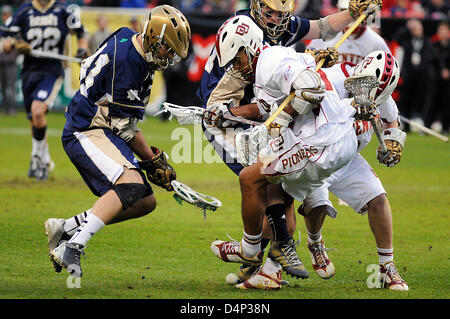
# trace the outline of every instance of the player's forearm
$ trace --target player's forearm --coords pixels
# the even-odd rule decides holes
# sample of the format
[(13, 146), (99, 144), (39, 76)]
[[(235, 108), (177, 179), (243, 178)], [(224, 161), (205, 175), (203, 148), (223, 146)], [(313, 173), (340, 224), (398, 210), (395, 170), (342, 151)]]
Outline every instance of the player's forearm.
[(82, 38), (78, 38), (77, 42), (78, 46), (78, 49), (82, 49), (87, 50), (88, 48), (88, 38), (86, 37), (80, 37)]
[(142, 133), (143, 132), (138, 132), (135, 136), (128, 144), (136, 155), (142, 160), (149, 160), (153, 158), (155, 154), (153, 152), (150, 147), (147, 143)]
[(342, 30), (354, 21), (350, 15), (348, 9), (328, 16), (324, 18), (323, 17), (321, 21), (317, 20), (312, 20), (310, 23), (310, 30), (304, 39), (323, 39), (325, 40), (331, 37), (333, 33), (336, 33)]
[(244, 117), (244, 118), (253, 120), (257, 119), (260, 115), (259, 108), (258, 110), (257, 104), (249, 104), (245, 105), (231, 108), (231, 111), (234, 116), (239, 116)]

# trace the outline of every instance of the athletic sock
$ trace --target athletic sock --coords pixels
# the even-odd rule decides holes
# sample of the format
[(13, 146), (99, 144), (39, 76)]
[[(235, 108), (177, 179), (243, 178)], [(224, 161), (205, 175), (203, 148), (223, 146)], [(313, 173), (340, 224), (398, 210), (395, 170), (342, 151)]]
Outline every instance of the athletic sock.
[(261, 251), (261, 245), (262, 231), (260, 234), (256, 235), (251, 235), (247, 234), (244, 230), (243, 236), (241, 241), (242, 251), (243, 256), (249, 258), (254, 256), (257, 254)]
[(382, 265), (386, 264), (387, 263), (392, 262), (394, 261), (393, 252), (393, 248), (388, 249), (382, 248), (377, 248), (377, 252), (379, 257), (379, 264)]
[(41, 127), (43, 128), (38, 128), (34, 126), (32, 126), (32, 134), (33, 138), (39, 141), (43, 140), (45, 138), (47, 126)]
[(262, 269), (263, 272), (270, 275), (271, 274), (275, 273), (282, 269), (281, 265), (277, 262), (273, 261), (271, 258), (267, 258), (266, 261), (263, 266)]
[(318, 243), (322, 241), (322, 234), (320, 229), (317, 233), (311, 233), (307, 231), (307, 238), (309, 242), (309, 243), (313, 244)]
[(270, 225), (271, 226), (274, 238), (274, 241), (278, 242), (279, 241), (284, 241), (282, 242), (288, 241), (291, 237), (288, 232), (285, 213), (286, 209), (284, 204), (276, 204), (266, 208), (265, 214)]
[(44, 153), (46, 143), (45, 139), (39, 140), (38, 140), (33, 137), (32, 140), (32, 150), (31, 155), (34, 156), (38, 156), (42, 158), (42, 157)]
[(68, 235), (73, 236), (73, 235), (77, 229), (81, 226), (81, 224), (85, 219), (91, 211), (93, 209), (89, 209), (89, 210), (74, 216), (66, 220), (65, 221), (64, 226), (64, 230)]
[(96, 233), (100, 230), (105, 226), (104, 222), (94, 214), (88, 214), (82, 223), (82, 225), (77, 229), (75, 233), (72, 237), (67, 243), (73, 243), (81, 245), (85, 247), (87, 243), (92, 237)]

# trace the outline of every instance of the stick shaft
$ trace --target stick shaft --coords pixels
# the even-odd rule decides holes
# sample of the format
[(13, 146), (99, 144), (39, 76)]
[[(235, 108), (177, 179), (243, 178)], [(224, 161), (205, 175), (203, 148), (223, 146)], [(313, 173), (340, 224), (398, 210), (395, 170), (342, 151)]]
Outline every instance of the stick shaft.
[(381, 146), (383, 153), (385, 153), (387, 152), (387, 148), (385, 143), (381, 135), (380, 129), (379, 128), (377, 124), (374, 119), (371, 119), (370, 121), (372, 125), (374, 132), (378, 140), (380, 146)]
[[(362, 22), (367, 16), (367, 15), (363, 13), (360, 16), (349, 28), (340, 39), (334, 46), (337, 50), (340, 46), (349, 36)], [(295, 96), (295, 92), (292, 92), (280, 105), (278, 108), (264, 123), (268, 128), (273, 121), (284, 109), (291, 101)], [(320, 70), (325, 62), (324, 58), (317, 63), (316, 67), (316, 71)]]
[(66, 61), (81, 63), (81, 59), (79, 58), (63, 55), (51, 52), (44, 51), (38, 50), (31, 50), (31, 55), (38, 58), (49, 58)]
[(447, 137), (436, 132), (416, 122), (412, 121), (407, 118), (403, 117), (404, 116), (399, 115), (400, 119), (405, 122), (411, 125), (412, 126), (414, 126), (422, 131), (439, 139), (447, 143), (449, 141), (448, 137)]

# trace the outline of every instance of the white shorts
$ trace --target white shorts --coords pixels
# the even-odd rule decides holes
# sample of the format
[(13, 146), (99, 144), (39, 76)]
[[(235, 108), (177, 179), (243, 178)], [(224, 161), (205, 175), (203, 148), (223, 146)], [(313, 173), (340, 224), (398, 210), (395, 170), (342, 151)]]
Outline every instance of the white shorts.
[(307, 196), (305, 200), (306, 204), (312, 208), (323, 205), (333, 206), (332, 205), (329, 199), (328, 190), (336, 196), (346, 202), (354, 211), (359, 213), (369, 201), (382, 194), (385, 194), (386, 192), (380, 180), (366, 160), (358, 153), (343, 171), (341, 175), (330, 183), (326, 183)]
[(357, 139), (354, 131), (351, 127), (337, 142), (327, 146), (317, 147), (307, 145), (301, 143), (301, 139), (297, 139), (297, 143), (293, 145), (292, 141), (286, 141), (286, 145), (285, 152), (280, 154), (265, 170), (265, 175), (279, 178), (278, 182), (281, 182), (284, 190), (297, 201), (302, 202), (309, 193), (318, 188), (335, 172), (346, 166), (356, 154), (357, 146)]

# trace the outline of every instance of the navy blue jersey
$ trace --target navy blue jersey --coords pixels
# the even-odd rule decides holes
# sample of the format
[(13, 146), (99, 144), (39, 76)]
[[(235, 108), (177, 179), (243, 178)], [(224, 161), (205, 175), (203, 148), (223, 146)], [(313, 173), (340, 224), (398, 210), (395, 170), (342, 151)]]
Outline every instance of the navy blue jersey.
[[(219, 66), (215, 47), (214, 47), (206, 65), (199, 87), (197, 91), (197, 95), (200, 99), (204, 108), (206, 108), (209, 98), (212, 92), (216, 87), (222, 78), (225, 72), (223, 68)], [(310, 29), (310, 21), (306, 19), (303, 19), (297, 16), (293, 16), (290, 21), (288, 31), (284, 32), (277, 40), (277, 42), (272, 41), (264, 32), (264, 42), (270, 45), (290, 46), (298, 42), (306, 36)], [(236, 12), (234, 15), (245, 15), (250, 17), (257, 25), (257, 23), (250, 14), (251, 10), (249, 9), (245, 9)], [(253, 91), (247, 89), (241, 104), (247, 103), (252, 99), (248, 94)]]
[(128, 28), (120, 28), (112, 34), (99, 45), (99, 49), (91, 56), (83, 61), (80, 73), (80, 88), (73, 97), (66, 111), (66, 129), (73, 131), (83, 131), (95, 127), (109, 127), (108, 121), (111, 117), (122, 118), (135, 118), (142, 119), (145, 111), (145, 107), (149, 101), (154, 72), (150, 68), (144, 57), (144, 53), (136, 38), (139, 34)]
[[(63, 54), (63, 51), (66, 38), (69, 32), (74, 33), (79, 37), (84, 36), (85, 31), (80, 21), (75, 14), (69, 12), (65, 3), (54, 1), (46, 10), (36, 1), (22, 5), (16, 12), (6, 27), (19, 30), (19, 33), (2, 32), (0, 36), (15, 36), (19, 35), (22, 39), (30, 43), (32, 49), (37, 50), (41, 50), (54, 53)], [(25, 56), (23, 68), (23, 72), (37, 71), (41, 71), (49, 72), (57, 76), (62, 75), (63, 70), (61, 61), (52, 59), (36, 58), (29, 56)]]

